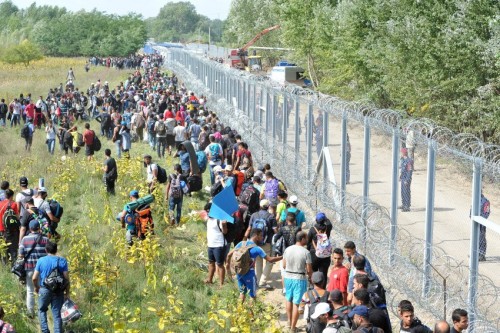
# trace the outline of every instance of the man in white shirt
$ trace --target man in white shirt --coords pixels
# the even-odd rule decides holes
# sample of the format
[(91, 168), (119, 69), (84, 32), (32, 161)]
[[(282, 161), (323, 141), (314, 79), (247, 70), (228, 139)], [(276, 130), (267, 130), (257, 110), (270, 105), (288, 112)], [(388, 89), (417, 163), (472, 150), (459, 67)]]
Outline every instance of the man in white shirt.
[[(207, 236), (208, 256), (209, 262), (207, 279), (205, 280), (205, 284), (213, 284), (213, 277), (217, 268), (220, 286), (223, 285), (225, 277), (225, 268), (224, 264), (228, 253), (228, 245), (225, 239), (225, 235), (227, 232), (227, 221), (216, 219), (208, 216), (207, 223)], [(209, 212), (211, 207), (211, 203), (208, 203), (205, 207), (205, 211)]]

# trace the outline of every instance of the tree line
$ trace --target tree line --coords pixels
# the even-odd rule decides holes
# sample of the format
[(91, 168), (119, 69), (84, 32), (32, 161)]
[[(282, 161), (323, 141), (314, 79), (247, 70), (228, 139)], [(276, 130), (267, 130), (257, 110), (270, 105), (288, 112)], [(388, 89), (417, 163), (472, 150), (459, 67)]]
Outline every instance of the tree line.
[(486, 141), (500, 143), (500, 3), (496, 0), (433, 0), (419, 1), (397, 0), (365, 0), (349, 1), (327, 0), (233, 0), (223, 35), (223, 41), (234, 48), (242, 45), (263, 29), (279, 23), (282, 28), (269, 34), (261, 40), (261, 45), (285, 47), (295, 50), (284, 56), (302, 65), (318, 90), (348, 99), (373, 101), (378, 107), (402, 109), (409, 115), (428, 117), (456, 131), (473, 133)]

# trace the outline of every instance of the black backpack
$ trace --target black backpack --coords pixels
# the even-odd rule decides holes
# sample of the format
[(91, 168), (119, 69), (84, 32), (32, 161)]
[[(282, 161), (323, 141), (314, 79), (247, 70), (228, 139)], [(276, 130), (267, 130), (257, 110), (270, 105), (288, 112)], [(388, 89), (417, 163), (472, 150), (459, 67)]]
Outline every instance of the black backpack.
[(247, 186), (241, 193), (238, 199), (240, 203), (245, 205), (247, 206), (249, 211), (252, 213), (259, 210), (259, 191), (252, 185)]
[(223, 190), (224, 187), (223, 187), (222, 183), (218, 181), (219, 182), (215, 182), (211, 187), (210, 194), (211, 197), (214, 197)]
[(307, 291), (307, 295), (310, 303), (309, 307), (309, 311), (307, 320), (306, 333), (320, 333), (325, 329), (326, 325), (320, 322), (319, 318), (315, 319), (311, 318), (311, 315), (314, 313), (316, 305), (322, 302), (328, 302), (329, 292), (326, 290), (323, 296), (319, 296), (318, 292), (314, 289), (312, 289)]
[(100, 150), (102, 145), (101, 144), (100, 140), (97, 135), (96, 135), (94, 131), (93, 130), (94, 136), (94, 138), (92, 146), (93, 146), (93, 150), (96, 152)]
[(30, 130), (31, 131), (29, 127), (29, 124), (26, 124), (22, 127), (21, 132), (21, 137), (24, 138), (29, 138), (30, 134)]
[(166, 170), (158, 165), (157, 166), (157, 182), (161, 184), (166, 183), (167, 179), (167, 175)]
[(20, 222), (15, 212), (11, 207), (12, 203), (9, 199), (3, 217), (2, 222), (4, 226), (4, 229), (8, 231), (14, 231), (20, 227)]
[(333, 317), (338, 320), (337, 324), (337, 327), (341, 327), (352, 328), (352, 320), (348, 315), (351, 310), (351, 306), (342, 306), (341, 308), (335, 309), (333, 313)]
[[(234, 219), (234, 223), (227, 222), (227, 232), (224, 236), (225, 240), (227, 244), (234, 242), (238, 235), (242, 232), (243, 228), (244, 228), (242, 219), (235, 217)], [(220, 220), (217, 220), (218, 226), (222, 233), (222, 230), (220, 226)]]
[(57, 262), (56, 266), (44, 280), (43, 282), (43, 286), (52, 292), (57, 294), (63, 292), (66, 288), (68, 284), (68, 280), (64, 277), (63, 273), (60, 272), (59, 267), (59, 263), (60, 257), (57, 257)]
[(370, 303), (371, 303), (373, 307), (382, 308), (386, 308), (386, 293), (385, 289), (379, 280), (370, 276), (369, 277), (369, 281), (367, 289), (369, 294), (370, 299)]

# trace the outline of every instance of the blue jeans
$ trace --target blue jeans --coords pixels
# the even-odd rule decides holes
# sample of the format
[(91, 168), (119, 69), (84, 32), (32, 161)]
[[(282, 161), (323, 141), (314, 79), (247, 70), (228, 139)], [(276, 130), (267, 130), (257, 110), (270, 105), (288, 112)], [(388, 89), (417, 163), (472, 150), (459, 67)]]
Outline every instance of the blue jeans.
[(148, 133), (148, 138), (149, 144), (154, 150), (156, 146), (156, 135), (151, 133)]
[(165, 153), (166, 143), (166, 137), (158, 137), (156, 138), (157, 142), (157, 150), (158, 158), (160, 158), (164, 157)]
[(20, 115), (18, 114), (13, 114), (11, 120), (10, 125), (12, 128), (14, 124), (14, 126), (20, 125)]
[(117, 140), (116, 142), (115, 140), (116, 151), (117, 157), (120, 158), (121, 158), (121, 150), (122, 152), (121, 145), (121, 140)]
[(180, 223), (182, 206), (183, 201), (183, 197), (182, 196), (179, 198), (174, 198), (170, 197), (169, 200), (169, 210), (173, 212), (175, 208), (175, 223), (178, 224)]
[(41, 287), (39, 291), (39, 298), (38, 302), (39, 308), (39, 317), (42, 333), (50, 332), (49, 330), (47, 318), (47, 311), (50, 304), (54, 322), (54, 328), (53, 333), (63, 333), (63, 328), (61, 316), (61, 309), (64, 302), (64, 294), (62, 293), (56, 294), (43, 287)]
[(48, 147), (48, 151), (52, 156), (54, 153), (55, 143), (55, 139), (48, 139), (47, 145)]

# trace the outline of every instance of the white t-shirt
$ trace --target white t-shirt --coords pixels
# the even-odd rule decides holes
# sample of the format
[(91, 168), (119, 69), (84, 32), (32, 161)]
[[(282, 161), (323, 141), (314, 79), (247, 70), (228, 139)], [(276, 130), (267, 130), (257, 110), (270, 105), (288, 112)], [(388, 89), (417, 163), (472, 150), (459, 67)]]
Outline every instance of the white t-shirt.
[(154, 176), (153, 171), (158, 169), (156, 164), (150, 164), (147, 168), (147, 182), (149, 183), (153, 181)]
[(24, 213), (25, 209), (24, 204), (21, 204), (21, 201), (26, 198), (25, 197), (22, 193), (24, 193), (28, 195), (29, 197), (30, 192), (33, 191), (32, 197), (36, 196), (37, 194), (37, 192), (35, 190), (31, 189), (26, 189), (16, 194), (15, 201), (19, 204), (20, 210), (20, 216), (22, 217)]
[(297, 245), (287, 247), (283, 255), (286, 263), (285, 272), (285, 278), (303, 280), (307, 280), (307, 272), (306, 268), (307, 264), (312, 263), (311, 259), (311, 255), (309, 251), (305, 248)]
[(181, 142), (187, 139), (185, 137), (186, 130), (184, 126), (181, 126), (179, 125), (174, 128), (175, 140), (177, 142)]
[(46, 130), (46, 139), (55, 139), (56, 137), (56, 130), (54, 126), (51, 128), (50, 129), (47, 125)]
[(221, 230), (222, 229), (222, 225), (218, 226), (218, 220), (213, 218), (209, 217), (207, 221), (207, 243), (208, 247), (216, 248), (217, 247), (222, 247), (225, 245), (224, 236)]

